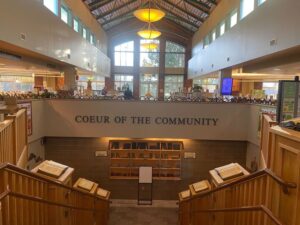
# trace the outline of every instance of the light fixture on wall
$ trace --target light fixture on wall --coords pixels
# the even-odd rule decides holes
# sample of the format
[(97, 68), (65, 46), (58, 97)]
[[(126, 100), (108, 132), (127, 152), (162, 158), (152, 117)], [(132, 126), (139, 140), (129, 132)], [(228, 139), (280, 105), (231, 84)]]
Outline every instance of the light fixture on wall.
[(136, 33), (141, 37), (145, 39), (154, 39), (159, 37), (160, 35), (161, 37), (161, 32), (156, 29), (153, 24), (149, 23), (147, 24), (149, 25), (144, 26), (141, 30)]
[(165, 17), (165, 12), (159, 9), (155, 3), (155, 1), (149, 0), (148, 3), (148, 8), (142, 8), (134, 11), (134, 13), (133, 13), (136, 18), (144, 22), (149, 22), (147, 23), (156, 22), (160, 20), (164, 17)]

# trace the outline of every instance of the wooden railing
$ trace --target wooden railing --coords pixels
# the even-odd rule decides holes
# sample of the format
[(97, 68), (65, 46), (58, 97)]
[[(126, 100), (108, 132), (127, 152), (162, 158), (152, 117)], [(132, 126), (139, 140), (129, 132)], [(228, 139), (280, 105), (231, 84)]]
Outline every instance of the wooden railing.
[[(265, 169), (238, 180), (214, 189), (205, 193), (180, 202), (179, 209), (179, 219), (181, 225), (188, 225), (211, 224), (221, 225), (232, 224), (240, 225), (257, 224), (266, 224), (267, 219), (259, 213), (255, 213), (250, 210), (245, 210), (241, 212), (238, 210), (234, 211), (230, 211), (230, 209), (238, 209), (248, 207), (264, 206), (266, 210), (271, 208), (272, 204), (277, 201), (281, 194), (288, 194), (290, 189), (294, 189), (297, 187), (295, 184), (286, 182), (267, 169)], [(272, 215), (275, 212), (271, 211)]]
[(266, 114), (264, 114), (262, 115), (261, 126), (261, 130), (260, 149), (261, 154), (260, 163), (260, 168), (270, 168), (271, 147), (270, 145), (272, 136), (270, 134), (270, 128), (273, 126), (277, 125), (277, 122), (272, 120), (270, 116)]
[(0, 163), (8, 162), (19, 166), (25, 168), (27, 161), (28, 146), (27, 131), (27, 115), (25, 109), (20, 109), (16, 114), (11, 116), (7, 116), (5, 121), (0, 125)]
[(39, 175), (9, 164), (3, 164), (0, 168), (0, 225), (79, 225), (83, 224), (88, 225), (106, 225), (108, 219), (109, 201), (101, 199), (94, 195), (81, 192), (73, 188), (56, 182), (42, 177)]
[(5, 120), (0, 126), (0, 163), (5, 162), (13, 163), (15, 162), (14, 153), (14, 137), (13, 120)]

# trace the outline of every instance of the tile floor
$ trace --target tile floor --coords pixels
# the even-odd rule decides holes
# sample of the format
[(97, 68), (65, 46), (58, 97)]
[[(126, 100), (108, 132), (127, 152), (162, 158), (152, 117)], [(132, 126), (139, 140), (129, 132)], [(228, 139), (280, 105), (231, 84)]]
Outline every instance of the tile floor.
[(153, 204), (150, 206), (141, 206), (137, 205), (137, 201), (131, 200), (113, 200), (111, 206), (110, 216), (109, 221), (109, 225), (177, 225), (178, 219), (178, 206), (176, 205), (176, 201), (153, 201)]

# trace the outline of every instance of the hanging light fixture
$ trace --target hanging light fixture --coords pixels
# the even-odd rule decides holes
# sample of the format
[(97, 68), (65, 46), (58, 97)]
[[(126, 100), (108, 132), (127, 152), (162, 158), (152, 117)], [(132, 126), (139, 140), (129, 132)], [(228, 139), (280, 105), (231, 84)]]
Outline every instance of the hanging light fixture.
[(134, 14), (135, 17), (144, 22), (156, 22), (162, 19), (165, 15), (166, 14), (162, 11), (158, 9), (150, 8), (149, 9), (145, 8), (146, 9), (140, 9), (135, 11)]
[(153, 2), (150, 0), (149, 0), (148, 4), (148, 8), (142, 8), (134, 11), (134, 13), (133, 13), (136, 18), (144, 22), (149, 22), (147, 23), (156, 22), (160, 20), (165, 16), (165, 12), (164, 12), (156, 7), (155, 9), (153, 6), (154, 5)]
[(153, 50), (158, 48), (158, 44), (153, 42), (149, 42), (151, 43), (143, 43), (142, 42), (141, 47), (148, 50)]
[(156, 29), (151, 23), (150, 24), (149, 22), (147, 27), (145, 26), (139, 31), (137, 33), (139, 36), (145, 39), (154, 39), (159, 37), (160, 35), (161, 37), (161, 32)]

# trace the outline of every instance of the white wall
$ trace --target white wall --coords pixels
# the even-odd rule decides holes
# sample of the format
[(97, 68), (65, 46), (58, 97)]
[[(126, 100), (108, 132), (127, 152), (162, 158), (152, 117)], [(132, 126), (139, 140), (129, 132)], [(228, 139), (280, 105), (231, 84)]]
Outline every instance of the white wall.
[[(189, 103), (184, 103), (129, 101), (119, 101), (75, 100), (32, 100), (33, 116), (33, 135), (29, 137), (29, 143), (46, 136), (63, 137), (119, 137), (142, 138), (178, 138), (195, 139), (218, 140), (238, 140), (247, 141), (258, 147), (260, 140), (258, 133), (259, 125), (259, 116), (262, 109), (275, 108), (271, 106), (265, 106), (245, 104)], [(165, 117), (214, 118), (218, 119), (217, 126), (212, 126), (186, 125), (156, 125), (154, 119), (157, 117)], [(78, 115), (84, 115), (88, 116), (97, 115), (110, 116), (110, 124), (82, 123), (76, 123), (75, 118)], [(151, 124), (133, 124), (130, 116), (151, 117)], [(124, 116), (128, 118), (123, 124), (114, 122), (113, 118), (117, 116)]]
[(47, 121), (46, 112), (46, 104), (44, 100), (32, 100), (32, 126), (33, 132), (32, 130), (32, 135), (28, 137), (29, 144), (30, 143), (35, 141), (45, 136), (46, 130), (46, 119)]
[(29, 143), (28, 150), (28, 159), (29, 159), (31, 155), (35, 157), (34, 158), (30, 158), (32, 159), (28, 161), (27, 166), (28, 169), (32, 169), (35, 167), (45, 159), (45, 150), (44, 145), (42, 139), (38, 139), (34, 141)]
[[(205, 74), (236, 65), (261, 57), (300, 45), (300, 31), (298, 22), (300, 21), (300, 13), (299, 15), (300, 4), (300, 0), (267, 0), (264, 4), (260, 6), (253, 12), (241, 21), (234, 27), (229, 30), (222, 36), (217, 39), (205, 49), (202, 49), (203, 43), (199, 40), (195, 41), (193, 52), (196, 53), (189, 62), (189, 78)], [(270, 45), (270, 41), (275, 39), (277, 43), (273, 46)], [(228, 57), (230, 60), (226, 61)]]
[[(0, 9), (0, 40), (26, 49), (70, 64), (81, 68), (94, 71), (96, 74), (109, 76), (110, 72), (110, 60), (105, 54), (82, 38), (80, 34), (77, 33), (70, 27), (62, 21), (44, 6), (41, 0), (1, 0)], [(21, 40), (20, 35), (22, 34), (26, 34), (26, 40)], [(69, 52), (71, 56), (70, 60), (67, 56)], [(104, 44), (107, 45), (105, 40)]]
[[(247, 140), (249, 105), (237, 104), (208, 104), (186, 103), (147, 102), (98, 101), (59, 100), (58, 100), (46, 100), (46, 136), (83, 137), (119, 137), (142, 138), (183, 138), (196, 139), (219, 140)], [(214, 118), (218, 118), (217, 126), (181, 125), (156, 125), (154, 119), (158, 117), (177, 117)], [(74, 118), (78, 115), (106, 115), (110, 117), (112, 123), (106, 124), (86, 123), (76, 123)], [(132, 124), (130, 117), (135, 116), (151, 117), (151, 124)], [(117, 116), (126, 116), (128, 120), (123, 124), (116, 124), (112, 119)]]

